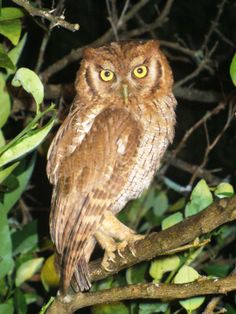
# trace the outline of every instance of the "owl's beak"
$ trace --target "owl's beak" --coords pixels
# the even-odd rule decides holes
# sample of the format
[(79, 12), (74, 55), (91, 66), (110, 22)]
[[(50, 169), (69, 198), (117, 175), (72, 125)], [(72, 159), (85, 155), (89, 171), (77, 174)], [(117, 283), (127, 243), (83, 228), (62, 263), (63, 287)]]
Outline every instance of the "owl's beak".
[(129, 94), (128, 89), (128, 85), (126, 84), (122, 84), (122, 91), (121, 89), (122, 95), (124, 99), (125, 104), (129, 103), (128, 102), (128, 98)]

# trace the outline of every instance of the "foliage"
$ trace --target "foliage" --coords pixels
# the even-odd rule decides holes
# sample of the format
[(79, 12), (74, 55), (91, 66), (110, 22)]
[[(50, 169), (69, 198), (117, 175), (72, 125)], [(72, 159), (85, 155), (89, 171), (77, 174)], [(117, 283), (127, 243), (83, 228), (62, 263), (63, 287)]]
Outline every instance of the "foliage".
[[(14, 309), (21, 314), (27, 313), (27, 305), (38, 300), (37, 294), (28, 292), (23, 287), (25, 282), (30, 279), (38, 272), (42, 265), (44, 258), (38, 256), (38, 244), (37, 221), (34, 220), (24, 225), (20, 225), (11, 214), (11, 210), (18, 201), (28, 184), (34, 168), (36, 158), (34, 151), (45, 138), (53, 126), (55, 119), (54, 106), (52, 105), (45, 110), (41, 111), (44, 95), (43, 86), (36, 73), (26, 68), (19, 68), (17, 71), (17, 63), (25, 43), (26, 35), (19, 41), (21, 33), (22, 25), (20, 18), (24, 16), (22, 10), (15, 8), (6, 7), (1, 10), (0, 23), (0, 33), (10, 40), (12, 44), (6, 46), (4, 40), (0, 47), (0, 125), (1, 129), (0, 162), (0, 235), (2, 240), (0, 248), (0, 313), (8, 314), (13, 313)], [(6, 85), (11, 82), (15, 86), (22, 86), (28, 93), (32, 95), (36, 105), (36, 112), (34, 117), (30, 117), (30, 119), (26, 125), (13, 139), (6, 141), (3, 127), (7, 124), (10, 118), (12, 101)], [(52, 116), (46, 124), (42, 126), (43, 119), (49, 114)]]
[(230, 67), (230, 75), (233, 83), (236, 87), (236, 54), (235, 54), (231, 62)]

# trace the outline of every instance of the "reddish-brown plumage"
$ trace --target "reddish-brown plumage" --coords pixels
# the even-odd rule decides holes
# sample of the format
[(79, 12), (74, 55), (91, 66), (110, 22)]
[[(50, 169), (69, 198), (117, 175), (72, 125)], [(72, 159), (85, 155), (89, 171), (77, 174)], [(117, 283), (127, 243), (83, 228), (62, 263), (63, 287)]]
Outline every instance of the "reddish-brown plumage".
[[(114, 238), (131, 243), (133, 232), (119, 223), (111, 213), (115, 214), (119, 212), (129, 200), (136, 198), (148, 187), (159, 166), (162, 157), (169, 143), (173, 140), (175, 120), (175, 115), (174, 111), (176, 104), (172, 91), (173, 80), (171, 71), (166, 59), (160, 50), (157, 41), (152, 40), (145, 42), (119, 42), (95, 49), (89, 48), (85, 50), (83, 60), (75, 83), (77, 93), (68, 116), (60, 128), (51, 145), (48, 155), (47, 171), (50, 181), (53, 185), (52, 208), (50, 220), (50, 226), (51, 234), (59, 256), (62, 290), (65, 292), (74, 276), (76, 290), (89, 290), (90, 284), (87, 265), (97, 239), (105, 250), (107, 258), (112, 258), (112, 253), (116, 248)], [(112, 77), (111, 81), (103, 81), (101, 70), (109, 70)], [(138, 67), (138, 72), (145, 70), (146, 75), (141, 78), (134, 76)], [(116, 229), (116, 235), (109, 229), (109, 225)]]

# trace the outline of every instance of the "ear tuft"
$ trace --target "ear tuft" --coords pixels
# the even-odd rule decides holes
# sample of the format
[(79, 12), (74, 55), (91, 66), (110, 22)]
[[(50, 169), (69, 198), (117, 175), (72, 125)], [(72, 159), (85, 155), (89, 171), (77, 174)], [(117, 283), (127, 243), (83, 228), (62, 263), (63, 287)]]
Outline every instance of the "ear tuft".
[(145, 42), (144, 43), (145, 48), (153, 50), (154, 49), (159, 49), (160, 45), (159, 41), (157, 40), (149, 40)]
[(88, 59), (93, 59), (95, 57), (96, 53), (96, 49), (92, 48), (88, 47), (90, 48), (85, 48), (83, 51), (83, 58)]

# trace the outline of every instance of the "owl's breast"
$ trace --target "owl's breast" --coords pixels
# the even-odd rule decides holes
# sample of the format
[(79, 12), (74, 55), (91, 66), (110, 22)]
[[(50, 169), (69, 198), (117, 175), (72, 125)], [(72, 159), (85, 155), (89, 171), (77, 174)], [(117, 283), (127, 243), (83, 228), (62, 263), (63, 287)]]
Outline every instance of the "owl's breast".
[[(164, 101), (162, 103), (153, 101), (150, 106), (143, 105), (144, 109), (140, 104), (140, 111), (144, 114), (138, 118), (142, 127), (141, 135), (137, 144), (136, 156), (135, 157), (126, 182), (122, 190), (117, 197), (113, 210), (116, 213), (122, 209), (129, 200), (137, 198), (144, 190), (148, 188), (154, 176), (160, 165), (161, 160), (169, 144), (173, 140), (175, 120), (174, 106), (167, 105)], [(120, 150), (122, 150), (121, 146)]]

